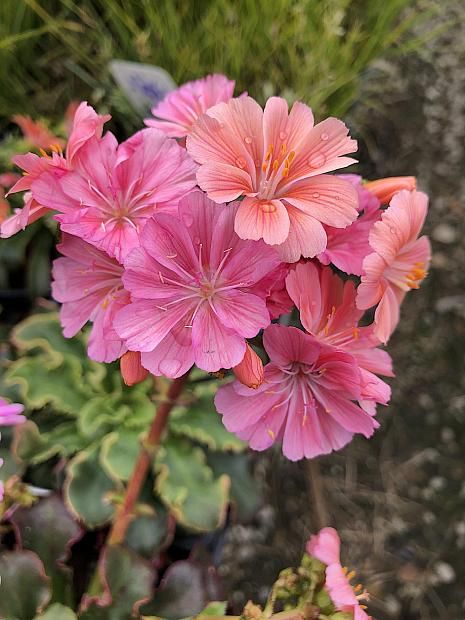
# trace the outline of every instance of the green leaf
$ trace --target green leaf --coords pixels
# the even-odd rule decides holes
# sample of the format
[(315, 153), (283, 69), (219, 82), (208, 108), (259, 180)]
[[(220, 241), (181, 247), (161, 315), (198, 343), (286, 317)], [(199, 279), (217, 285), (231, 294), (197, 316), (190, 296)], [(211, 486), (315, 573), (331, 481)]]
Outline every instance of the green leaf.
[(49, 581), (45, 574), (43, 565), (39, 558), (33, 553), (28, 551), (16, 551), (0, 553), (0, 573), (1, 577), (0, 592), (0, 617), (9, 620), (30, 620), (46, 606), (50, 598), (50, 592)]
[(254, 516), (261, 501), (260, 490), (259, 486), (253, 477), (250, 470), (250, 454), (229, 454), (218, 452), (209, 452), (207, 456), (208, 463), (216, 476), (223, 474), (227, 474), (231, 481), (231, 502), (234, 504), (238, 514), (239, 520), (246, 521), (250, 519)]
[(139, 516), (130, 523), (126, 536), (126, 545), (142, 556), (149, 559), (166, 547), (174, 533), (174, 524), (172, 519), (164, 506), (157, 504), (156, 514), (151, 516)]
[(39, 618), (43, 620), (77, 620), (77, 617), (73, 610), (58, 603), (55, 603), (47, 608), (45, 612), (34, 618), (34, 620), (39, 620)]
[(79, 432), (85, 436), (89, 437), (102, 436), (115, 427), (120, 425), (125, 416), (126, 412), (122, 407), (117, 404), (118, 396), (111, 394), (105, 394), (88, 400), (82, 407), (77, 422)]
[(62, 364), (65, 358), (70, 357), (79, 360), (87, 360), (87, 355), (85, 343), (81, 336), (77, 336), (70, 339), (64, 338), (57, 313), (51, 312), (32, 315), (20, 323), (13, 329), (11, 338), (16, 347), (23, 353), (38, 349), (48, 354), (48, 357), (53, 360), (55, 366)]
[(206, 445), (209, 449), (221, 451), (228, 450), (239, 452), (245, 450), (246, 444), (226, 429), (222, 423), (219, 415), (216, 411), (213, 404), (213, 396), (204, 396), (187, 407), (175, 410), (170, 417), (169, 426), (172, 432), (182, 435)]
[(157, 476), (155, 488), (162, 500), (170, 509), (179, 523), (185, 527), (199, 531), (209, 531), (220, 527), (224, 522), (229, 497), (230, 479), (225, 475), (215, 478), (211, 469), (206, 463), (205, 453), (199, 448), (193, 446), (187, 440), (170, 436), (160, 448), (156, 456), (155, 469)]
[(23, 357), (12, 364), (8, 370), (5, 377), (7, 384), (19, 386), (22, 401), (30, 408), (41, 408), (48, 404), (53, 405), (59, 412), (78, 414), (89, 398), (89, 388), (85, 385), (82, 375), (77, 367), (66, 360), (59, 366), (54, 366), (53, 358), (43, 355), (39, 355), (35, 357)]
[[(25, 465), (11, 449), (13, 430), (5, 427), (1, 432), (0, 451), (0, 459), (4, 459), (0, 469), (0, 480), (4, 481), (14, 474), (21, 476), (25, 469)], [(21, 427), (17, 427), (17, 430)]]
[(30, 420), (28, 420), (16, 428), (13, 441), (12, 448), (13, 453), (20, 459), (26, 462), (33, 462), (36, 458), (38, 463), (47, 459), (54, 454), (41, 435), (39, 430), (36, 424)]
[(124, 547), (110, 547), (106, 549), (100, 572), (104, 579), (104, 594), (98, 599), (88, 597), (84, 602), (84, 613), (79, 617), (83, 620), (99, 619), (104, 620), (127, 620), (137, 613), (139, 606), (151, 597), (152, 591), (152, 585), (155, 578), (154, 572), (149, 564)]
[(207, 615), (219, 616), (223, 616), (226, 614), (227, 606), (228, 605), (227, 601), (211, 601), (199, 614), (199, 616)]
[(140, 433), (125, 430), (122, 432), (113, 432), (104, 437), (101, 444), (100, 461), (107, 474), (111, 477), (117, 480), (127, 481), (131, 475), (134, 467), (134, 464), (141, 448), (140, 439)]
[(71, 460), (67, 468), (67, 474), (64, 486), (64, 496), (67, 507), (91, 529), (102, 525), (108, 522), (114, 514), (114, 508), (107, 500), (108, 494), (115, 491), (115, 483), (106, 475), (99, 462), (96, 448), (83, 451)]
[(164, 618), (168, 620), (176, 620), (196, 615), (204, 608), (207, 602), (207, 594), (204, 584), (204, 577), (202, 568), (193, 562), (185, 561), (178, 561), (171, 565), (167, 570), (160, 585), (151, 601), (142, 607), (141, 611), (144, 616)]
[(62, 563), (66, 560), (69, 550), (69, 546), (80, 536), (81, 530), (66, 509), (61, 498), (56, 495), (51, 496), (41, 500), (29, 508), (22, 507), (15, 511), (11, 519), (19, 538), (18, 543), (23, 548), (35, 552), (44, 564), (46, 575), (52, 579), (53, 600), (71, 601), (71, 581), (70, 569), (65, 568)]

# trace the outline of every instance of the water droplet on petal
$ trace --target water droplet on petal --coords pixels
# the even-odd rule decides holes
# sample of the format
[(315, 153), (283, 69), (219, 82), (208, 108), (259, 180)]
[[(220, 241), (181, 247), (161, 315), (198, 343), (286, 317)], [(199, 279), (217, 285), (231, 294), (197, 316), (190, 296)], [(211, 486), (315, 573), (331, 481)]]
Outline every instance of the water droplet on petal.
[(236, 158), (235, 162), (238, 167), (242, 169), (246, 167), (246, 162), (244, 158), (243, 157), (239, 157), (237, 158)]
[(250, 136), (246, 136), (245, 135), (244, 140), (246, 144), (251, 144), (252, 142), (252, 138)]
[(164, 375), (169, 377), (173, 377), (178, 374), (182, 366), (182, 362), (178, 360), (174, 359), (165, 359), (159, 362), (159, 371)]
[(322, 141), (327, 141), (329, 139), (329, 135), (326, 133), (322, 133), (320, 137)]
[(324, 155), (320, 153), (311, 156), (308, 160), (308, 164), (313, 168), (318, 168), (324, 165), (326, 159)]
[(396, 234), (396, 229), (392, 227), (390, 229), (390, 233), (392, 234)]
[(183, 220), (186, 226), (191, 227), (194, 221), (194, 220), (193, 216), (189, 213), (185, 213), (183, 216)]
[(283, 141), (287, 139), (288, 135), (286, 132), (282, 131), (281, 131), (279, 135), (279, 139)]
[(317, 198), (316, 199), (320, 197), (320, 193), (319, 192), (315, 192), (312, 194), (313, 198)]
[(195, 244), (200, 244), (200, 237), (196, 236), (193, 239)]

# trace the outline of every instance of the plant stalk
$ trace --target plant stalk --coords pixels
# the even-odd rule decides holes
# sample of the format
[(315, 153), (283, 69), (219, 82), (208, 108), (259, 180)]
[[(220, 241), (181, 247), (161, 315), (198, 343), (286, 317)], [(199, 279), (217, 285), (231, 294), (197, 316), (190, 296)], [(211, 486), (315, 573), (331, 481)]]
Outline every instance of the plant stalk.
[(147, 436), (142, 445), (130, 479), (128, 483), (122, 504), (118, 507), (116, 516), (107, 540), (107, 545), (117, 545), (123, 543), (130, 523), (134, 515), (134, 509), (150, 468), (154, 454), (160, 443), (161, 436), (166, 426), (171, 411), (181, 393), (188, 375), (188, 373), (181, 377), (173, 380), (170, 385), (165, 398), (158, 406)]

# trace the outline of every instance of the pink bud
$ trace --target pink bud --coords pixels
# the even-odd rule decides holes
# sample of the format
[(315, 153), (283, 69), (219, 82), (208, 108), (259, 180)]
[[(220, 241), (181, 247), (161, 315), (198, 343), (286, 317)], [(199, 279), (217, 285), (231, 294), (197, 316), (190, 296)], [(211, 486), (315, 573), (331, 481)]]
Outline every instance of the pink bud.
[(403, 176), (399, 177), (390, 177), (379, 179), (374, 181), (370, 181), (364, 184), (364, 188), (377, 197), (381, 204), (388, 204), (394, 195), (398, 192), (405, 189), (406, 190), (411, 191), (416, 189), (416, 177), (410, 176)]
[(234, 374), (239, 382), (251, 388), (256, 389), (264, 382), (264, 370), (262, 361), (255, 351), (247, 344), (246, 352), (242, 361), (236, 366), (232, 368)]
[(140, 383), (148, 376), (148, 372), (141, 364), (141, 357), (139, 352), (127, 351), (120, 359), (120, 369), (123, 380), (126, 385), (131, 386)]

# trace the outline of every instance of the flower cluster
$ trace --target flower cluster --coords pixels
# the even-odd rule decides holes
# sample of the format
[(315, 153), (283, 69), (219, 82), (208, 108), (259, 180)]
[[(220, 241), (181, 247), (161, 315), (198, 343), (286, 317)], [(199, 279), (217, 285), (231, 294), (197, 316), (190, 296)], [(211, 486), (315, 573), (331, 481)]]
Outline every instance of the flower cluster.
[(279, 441), (288, 459), (310, 458), (342, 448), (357, 433), (369, 438), (377, 427), (376, 408), (389, 402), (390, 388), (380, 376), (393, 376), (391, 358), (383, 349), (399, 321), (399, 309), (407, 291), (418, 288), (429, 268), (430, 248), (426, 237), (418, 238), (427, 212), (427, 196), (416, 189), (415, 178), (403, 177), (366, 182), (356, 175), (333, 173), (352, 164), (357, 144), (342, 121), (331, 117), (315, 124), (311, 108), (297, 101), (290, 110), (284, 98), (271, 97), (263, 108), (246, 94), (233, 98), (234, 83), (219, 74), (181, 86), (152, 110), (155, 118), (146, 120), (146, 126), (121, 144), (104, 126), (110, 117), (99, 115), (85, 101), (76, 108), (66, 147), (42, 132), (39, 140), (44, 151), (15, 156), (14, 161), (25, 173), (9, 191), (24, 191), (24, 207), (1, 222), (0, 235), (7, 238), (45, 214), (52, 213), (61, 230), (60, 256), (53, 265), (53, 298), (61, 304), (61, 320), (65, 337), (72, 337), (89, 321), (92, 325), (87, 352), (92, 359), (105, 363), (120, 359), (123, 377), (130, 386), (151, 373), (177, 379), (194, 366), (211, 373), (232, 369), (237, 379), (219, 388), (214, 401), (226, 427), (260, 451)]

